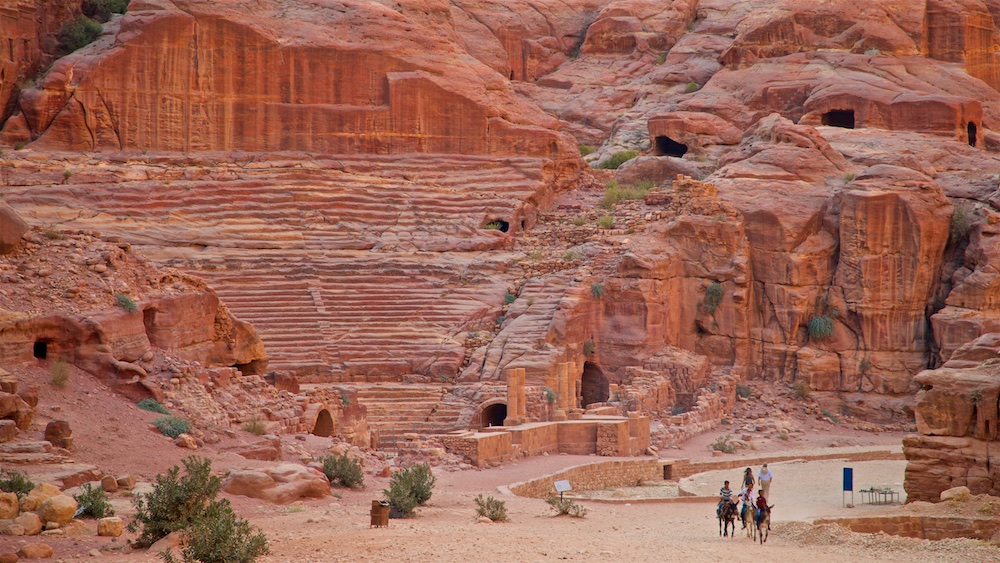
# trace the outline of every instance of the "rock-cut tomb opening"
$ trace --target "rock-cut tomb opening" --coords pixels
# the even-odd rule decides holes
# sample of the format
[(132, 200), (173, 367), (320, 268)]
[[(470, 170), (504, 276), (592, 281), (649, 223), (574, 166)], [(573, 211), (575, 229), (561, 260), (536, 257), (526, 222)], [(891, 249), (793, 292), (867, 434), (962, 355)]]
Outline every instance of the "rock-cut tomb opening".
[(661, 135), (655, 137), (655, 154), (659, 156), (665, 156), (682, 157), (688, 150), (687, 145), (676, 141), (667, 136)]

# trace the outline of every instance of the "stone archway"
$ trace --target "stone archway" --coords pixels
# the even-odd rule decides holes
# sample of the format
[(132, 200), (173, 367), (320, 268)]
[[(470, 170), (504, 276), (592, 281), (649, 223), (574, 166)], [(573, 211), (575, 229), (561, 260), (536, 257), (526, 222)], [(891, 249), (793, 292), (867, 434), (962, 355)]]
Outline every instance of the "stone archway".
[(334, 427), (332, 415), (328, 409), (323, 408), (318, 411), (315, 423), (311, 433), (314, 435), (324, 437), (331, 437), (333, 434)]
[(482, 428), (497, 427), (504, 425), (504, 421), (507, 417), (507, 405), (504, 403), (494, 403), (483, 408), (480, 418)]
[(581, 377), (581, 385), (582, 405), (585, 409), (590, 404), (607, 402), (610, 395), (609, 382), (602, 369), (592, 362), (586, 362), (583, 369), (583, 373)]

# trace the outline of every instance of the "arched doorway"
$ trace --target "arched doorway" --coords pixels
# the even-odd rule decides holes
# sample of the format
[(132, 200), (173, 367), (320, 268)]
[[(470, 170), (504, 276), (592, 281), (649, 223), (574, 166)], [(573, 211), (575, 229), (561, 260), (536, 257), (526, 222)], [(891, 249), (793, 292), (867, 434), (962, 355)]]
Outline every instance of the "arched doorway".
[(483, 410), (481, 416), (481, 426), (484, 428), (503, 426), (505, 420), (507, 416), (507, 406), (503, 403), (497, 403), (486, 406)]
[(319, 411), (317, 415), (316, 422), (312, 431), (313, 435), (324, 437), (328, 437), (332, 436), (334, 427), (332, 416), (328, 410), (324, 408)]
[(585, 362), (581, 382), (582, 406), (586, 407), (591, 404), (606, 402), (609, 397), (609, 382), (601, 369), (596, 364), (589, 362)]

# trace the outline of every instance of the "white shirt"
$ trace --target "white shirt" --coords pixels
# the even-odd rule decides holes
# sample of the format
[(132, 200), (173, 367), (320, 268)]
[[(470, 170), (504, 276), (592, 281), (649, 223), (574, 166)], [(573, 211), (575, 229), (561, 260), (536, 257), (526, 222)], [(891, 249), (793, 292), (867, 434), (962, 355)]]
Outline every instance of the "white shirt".
[(740, 491), (739, 496), (740, 498), (744, 499), (744, 503), (749, 505), (753, 505), (755, 501), (755, 495), (752, 489), (748, 491), (745, 487)]
[(761, 483), (770, 482), (773, 478), (773, 473), (769, 469), (767, 470), (762, 469), (757, 475)]

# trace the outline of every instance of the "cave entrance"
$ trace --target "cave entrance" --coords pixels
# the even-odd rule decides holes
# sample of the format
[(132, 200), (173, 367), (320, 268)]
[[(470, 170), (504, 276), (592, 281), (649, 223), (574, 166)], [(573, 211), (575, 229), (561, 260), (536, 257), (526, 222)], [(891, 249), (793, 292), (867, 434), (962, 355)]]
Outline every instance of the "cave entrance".
[(854, 110), (832, 110), (823, 114), (821, 121), (822, 125), (852, 129), (855, 129), (855, 117)]
[(33, 356), (38, 359), (46, 359), (48, 352), (48, 341), (35, 341), (33, 347)]
[(977, 126), (973, 122), (969, 122), (967, 126), (968, 144), (974, 148), (977, 144)]
[(666, 136), (655, 136), (655, 154), (659, 156), (665, 156), (682, 157), (688, 150), (687, 145), (678, 142)]
[(608, 380), (601, 369), (595, 364), (591, 362), (585, 362), (581, 382), (582, 405), (584, 408), (591, 404), (607, 402), (610, 394)]
[(505, 233), (509, 231), (510, 226), (509, 222), (503, 220), (498, 218), (496, 218), (489, 221), (485, 226), (486, 229), (498, 230)]
[(504, 425), (504, 421), (507, 416), (507, 406), (503, 403), (498, 403), (489, 405), (483, 409), (481, 417), (481, 424), (482, 428), (496, 427)]
[(236, 368), (243, 376), (254, 375), (260, 375), (264, 373), (268, 364), (266, 359), (257, 359), (246, 363), (238, 364), (234, 364), (232, 367)]
[(155, 308), (150, 307), (143, 310), (143, 321), (146, 334), (151, 346), (155, 347), (159, 345), (155, 342), (155, 326), (157, 311)]
[(319, 411), (317, 415), (316, 422), (311, 434), (322, 437), (328, 437), (332, 436), (334, 426), (332, 416), (328, 410), (324, 408)]

